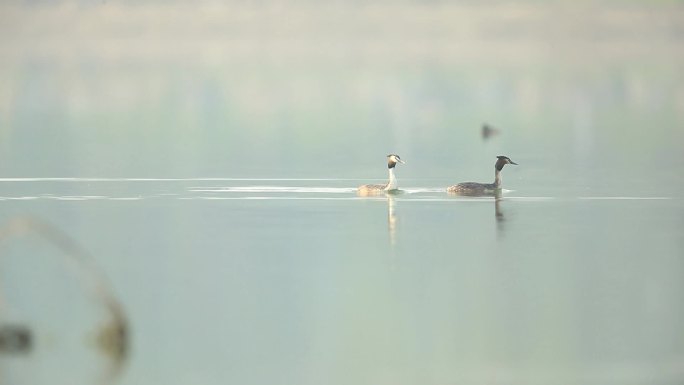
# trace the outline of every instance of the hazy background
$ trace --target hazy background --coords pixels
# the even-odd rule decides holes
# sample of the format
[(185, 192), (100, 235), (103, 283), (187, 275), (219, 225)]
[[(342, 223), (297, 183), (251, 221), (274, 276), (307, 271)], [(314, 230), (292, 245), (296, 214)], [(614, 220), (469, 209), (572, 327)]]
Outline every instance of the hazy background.
[[(370, 177), (387, 152), (397, 152), (414, 165), (403, 172), (408, 177), (435, 176), (474, 177), (455, 170), (473, 170), (500, 151), (539, 162), (552, 161), (536, 157), (540, 145), (557, 150), (559, 163), (586, 164), (612, 168), (628, 160), (636, 174), (644, 164), (682, 166), (684, 87), (681, 41), (684, 34), (682, 6), (677, 2), (397, 2), (165, 2), (81, 2), (3, 3), (0, 14), (0, 133), (2, 140), (0, 170), (4, 176), (51, 176), (170, 177), (207, 176)], [(498, 146), (482, 150), (479, 128), (484, 121), (507, 131)], [(511, 147), (524, 148), (524, 153), (511, 154)]]
[[(28, 354), (9, 354), (0, 348), (0, 384), (337, 384), (681, 384), (684, 380), (684, 52), (684, 4), (677, 1), (473, 1), (455, 2), (267, 1), (199, 2), (147, 1), (35, 1), (0, 3), (0, 326), (14, 322), (31, 328), (36, 342)], [(121, 304), (130, 329), (129, 349), (121, 355), (102, 347), (102, 331), (112, 326), (93, 272), (102, 272), (106, 288)], [(507, 155), (521, 165), (505, 167), (503, 199), (449, 197), (444, 187), (466, 180), (490, 182), (495, 155)], [(355, 197), (355, 186), (386, 179), (385, 154), (398, 153), (407, 163), (396, 168), (403, 195), (366, 199)], [(59, 245), (70, 238), (91, 255), (85, 264)], [(43, 233), (14, 220), (28, 216), (55, 226)], [(485, 141), (480, 131), (485, 122), (501, 131)]]

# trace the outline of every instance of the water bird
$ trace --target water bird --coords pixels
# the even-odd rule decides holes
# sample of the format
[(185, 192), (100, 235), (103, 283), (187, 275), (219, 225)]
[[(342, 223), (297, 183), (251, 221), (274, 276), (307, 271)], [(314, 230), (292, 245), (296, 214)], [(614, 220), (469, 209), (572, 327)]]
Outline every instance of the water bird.
[(385, 192), (390, 192), (398, 190), (397, 184), (397, 180), (394, 173), (394, 168), (397, 163), (405, 163), (398, 155), (394, 154), (387, 155), (388, 161), (388, 165), (389, 179), (388, 183), (384, 184), (369, 184), (363, 185), (358, 187), (357, 192), (360, 195), (368, 195), (377, 194)]
[(453, 185), (447, 188), (447, 192), (462, 195), (490, 195), (500, 191), (502, 182), (501, 175), (501, 171), (506, 164), (518, 165), (506, 156), (497, 156), (497, 160), (495, 164), (495, 179), (493, 183), (488, 183), (466, 182)]

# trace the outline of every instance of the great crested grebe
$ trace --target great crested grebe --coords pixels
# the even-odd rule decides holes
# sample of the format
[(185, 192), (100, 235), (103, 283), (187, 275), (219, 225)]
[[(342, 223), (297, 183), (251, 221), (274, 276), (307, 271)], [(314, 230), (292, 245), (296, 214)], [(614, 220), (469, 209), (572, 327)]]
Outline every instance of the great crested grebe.
[(506, 164), (518, 165), (509, 158), (505, 156), (497, 156), (497, 161), (495, 164), (495, 179), (494, 183), (486, 184), (488, 183), (465, 182), (454, 185), (447, 188), (447, 192), (462, 195), (479, 195), (492, 194), (501, 190), (501, 171)]
[(394, 154), (387, 155), (388, 160), (389, 180), (387, 184), (369, 184), (363, 185), (358, 187), (357, 192), (360, 195), (367, 195), (376, 194), (384, 192), (389, 192), (397, 190), (397, 181), (394, 172), (394, 168), (397, 163), (405, 163), (398, 155)]

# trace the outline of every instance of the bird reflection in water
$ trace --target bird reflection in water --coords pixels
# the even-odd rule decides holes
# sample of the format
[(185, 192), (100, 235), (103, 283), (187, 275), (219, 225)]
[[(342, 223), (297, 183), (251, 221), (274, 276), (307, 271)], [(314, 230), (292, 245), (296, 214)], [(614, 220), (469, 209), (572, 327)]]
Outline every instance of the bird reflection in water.
[(497, 231), (502, 231), (504, 230), (504, 226), (505, 220), (504, 214), (501, 208), (501, 203), (503, 200), (503, 198), (500, 190), (495, 193), (494, 199), (495, 205), (495, 215), (497, 226)]
[(391, 194), (387, 194), (388, 214), (388, 228), (390, 243), (393, 247), (396, 243), (396, 228), (397, 224), (396, 209), (395, 197)]
[(360, 197), (371, 198), (371, 197), (376, 198), (385, 197), (387, 201), (388, 209), (388, 217), (387, 221), (388, 225), (388, 231), (390, 243), (393, 247), (396, 243), (396, 229), (397, 225), (396, 206), (395, 197), (403, 192), (400, 190), (394, 190), (390, 191), (377, 191), (370, 193), (366, 191), (357, 191), (357, 195)]
[(449, 192), (449, 195), (454, 196), (473, 197), (477, 198), (478, 197), (484, 198), (489, 197), (493, 198), (495, 210), (495, 218), (497, 225), (497, 230), (502, 231), (504, 228), (505, 218), (504, 213), (501, 207), (501, 203), (503, 199), (501, 188), (496, 190), (484, 192), (475, 192), (471, 191), (461, 192)]

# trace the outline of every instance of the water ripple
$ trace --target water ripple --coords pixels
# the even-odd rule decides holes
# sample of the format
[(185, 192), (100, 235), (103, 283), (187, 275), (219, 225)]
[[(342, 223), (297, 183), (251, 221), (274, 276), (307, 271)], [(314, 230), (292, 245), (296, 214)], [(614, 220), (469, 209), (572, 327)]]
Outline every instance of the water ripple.
[(275, 186), (237, 186), (235, 187), (193, 187), (188, 189), (189, 191), (196, 192), (228, 193), (347, 193), (354, 192), (356, 188), (341, 188), (319, 187), (297, 187)]
[[(0, 201), (29, 201), (42, 200), (65, 201), (135, 201), (155, 199), (202, 200), (354, 200), (360, 199), (371, 200), (386, 200), (389, 196), (382, 194), (371, 197), (357, 197), (355, 186), (363, 179), (317, 178), (215, 178), (211, 177), (193, 178), (85, 178), (67, 177), (35, 178), (0, 178), (0, 183), (5, 182), (12, 187), (12, 193), (5, 189), (6, 196), (0, 196)], [(448, 195), (443, 186), (405, 186), (390, 198), (407, 202), (469, 202), (494, 200), (494, 196), (472, 197)], [(520, 196), (520, 191), (503, 189), (501, 198), (507, 201), (516, 202), (579, 201), (657, 201), (683, 199), (677, 196), (544, 196)], [(41, 185), (23, 182), (48, 182)], [(114, 184), (97, 183), (93, 182), (110, 182)], [(140, 184), (136, 182), (157, 182)], [(414, 179), (413, 183), (420, 184)], [(60, 182), (74, 182), (65, 184)]]

